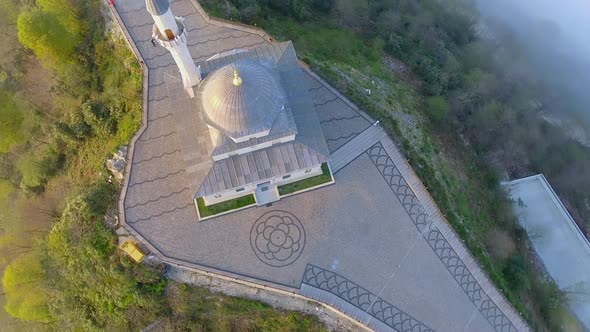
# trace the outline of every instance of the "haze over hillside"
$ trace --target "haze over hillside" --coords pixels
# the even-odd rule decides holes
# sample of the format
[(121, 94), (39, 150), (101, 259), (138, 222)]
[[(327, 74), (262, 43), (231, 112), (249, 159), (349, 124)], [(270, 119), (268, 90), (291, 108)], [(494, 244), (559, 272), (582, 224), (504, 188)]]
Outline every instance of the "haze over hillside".
[[(492, 17), (501, 21), (494, 21), (511, 28), (514, 33), (512, 40), (514, 45), (523, 46), (524, 62), (516, 65), (531, 65), (530, 69), (540, 73), (539, 79), (562, 97), (550, 101), (556, 104), (550, 105), (550, 112), (573, 110), (582, 115), (590, 124), (590, 95), (588, 91), (590, 83), (590, 2), (583, 0), (564, 0), (560, 1), (548, 0), (476, 0), (483, 17), (488, 19)], [(505, 30), (500, 31), (494, 28), (499, 33), (509, 33)], [(490, 25), (497, 27), (494, 23)]]

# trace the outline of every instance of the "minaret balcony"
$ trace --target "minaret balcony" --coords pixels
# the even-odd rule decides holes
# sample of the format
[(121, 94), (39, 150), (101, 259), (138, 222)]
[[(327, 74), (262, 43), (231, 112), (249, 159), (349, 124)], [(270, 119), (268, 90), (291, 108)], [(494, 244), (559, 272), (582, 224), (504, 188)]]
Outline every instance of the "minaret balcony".
[(186, 45), (188, 33), (185, 28), (184, 19), (183, 17), (175, 17), (176, 23), (178, 24), (178, 28), (179, 34), (172, 39), (168, 39), (168, 37), (159, 30), (156, 24), (153, 25), (153, 31), (152, 35), (160, 45), (168, 49), (176, 47), (182, 45)]

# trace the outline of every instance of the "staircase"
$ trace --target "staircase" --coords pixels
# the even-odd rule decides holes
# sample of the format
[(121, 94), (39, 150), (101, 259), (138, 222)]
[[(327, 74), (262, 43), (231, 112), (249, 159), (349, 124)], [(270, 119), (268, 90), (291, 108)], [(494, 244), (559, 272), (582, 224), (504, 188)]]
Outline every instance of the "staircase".
[(371, 126), (334, 152), (331, 156), (330, 164), (333, 174), (343, 168), (376, 143), (386, 136), (385, 130), (378, 126)]

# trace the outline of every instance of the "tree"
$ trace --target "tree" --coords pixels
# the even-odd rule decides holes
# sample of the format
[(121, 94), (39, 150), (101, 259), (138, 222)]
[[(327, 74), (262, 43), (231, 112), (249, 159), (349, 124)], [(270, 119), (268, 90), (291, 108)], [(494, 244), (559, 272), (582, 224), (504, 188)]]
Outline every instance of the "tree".
[(269, 0), (268, 2), (268, 6), (273, 9), (279, 11), (281, 14), (286, 15), (289, 13), (290, 5), (290, 0)]
[(319, 11), (325, 14), (329, 13), (331, 11), (334, 4), (335, 0), (311, 0), (312, 7)]
[(26, 320), (46, 323), (52, 320), (48, 310), (47, 293), (43, 285), (44, 272), (39, 257), (34, 253), (29, 253), (20, 256), (10, 263), (7, 267), (2, 278), (2, 282), (6, 295), (6, 303), (4, 307), (7, 312), (14, 317)]
[(392, 10), (388, 10), (379, 14), (376, 20), (376, 32), (381, 36), (388, 36), (393, 33), (401, 31), (402, 27), (402, 15), (398, 11)]
[(350, 27), (356, 27), (363, 28), (368, 26), (369, 20), (369, 1), (365, 0), (350, 0), (346, 1), (337, 1), (334, 7), (334, 12), (338, 14), (334, 15), (346, 25)]
[(21, 184), (25, 189), (37, 190), (42, 188), (46, 183), (49, 178), (56, 174), (59, 169), (63, 166), (63, 156), (52, 146), (42, 146), (34, 151), (30, 151), (20, 158), (16, 165), (22, 175)]
[(77, 4), (75, 0), (37, 0), (37, 2), (44, 12), (49, 13), (55, 14), (59, 19), (66, 29), (73, 34), (80, 34), (83, 29), (83, 24), (78, 18), (77, 7), (80, 7), (80, 4)]
[(427, 98), (427, 104), (429, 117), (436, 123), (440, 123), (444, 122), (447, 118), (450, 110), (450, 106), (444, 96), (435, 96)]
[(248, 1), (247, 4), (240, 8), (239, 13), (240, 13), (240, 17), (246, 22), (253, 22), (258, 19), (261, 14), (262, 10), (260, 6), (257, 1)]
[(527, 270), (526, 264), (523, 258), (519, 255), (515, 255), (510, 257), (502, 270), (504, 276), (510, 286), (511, 289), (517, 293), (520, 293), (530, 288), (530, 283), (531, 277), (527, 274), (528, 268)]
[(0, 206), (2, 206), (1, 204), (8, 200), (14, 188), (13, 187), (11, 183), (5, 180), (0, 179)]
[(498, 84), (497, 78), (494, 74), (486, 72), (478, 68), (476, 68), (469, 71), (463, 78), (463, 82), (462, 101), (467, 104), (473, 103), (494, 96), (494, 92)]
[(24, 142), (25, 137), (23, 131), (23, 126), (24, 116), (14, 97), (10, 94), (8, 92), (0, 91), (0, 153), (4, 153), (10, 150), (11, 146)]
[(22, 45), (32, 50), (43, 63), (50, 68), (59, 70), (72, 61), (74, 53), (80, 41), (80, 37), (76, 32), (69, 30), (55, 13), (50, 11), (45, 11), (39, 8), (36, 8), (20, 14), (17, 21), (18, 37)]

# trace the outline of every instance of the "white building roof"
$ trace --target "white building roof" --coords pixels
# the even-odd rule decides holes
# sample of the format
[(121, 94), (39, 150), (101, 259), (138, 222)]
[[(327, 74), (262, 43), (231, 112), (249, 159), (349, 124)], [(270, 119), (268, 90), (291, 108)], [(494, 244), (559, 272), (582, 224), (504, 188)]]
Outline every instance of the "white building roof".
[(570, 308), (586, 328), (590, 330), (590, 244), (573, 219), (561, 202), (543, 175), (533, 176), (504, 183), (514, 201), (514, 208), (520, 223), (526, 230), (536, 252), (551, 276), (562, 290), (567, 291)]

